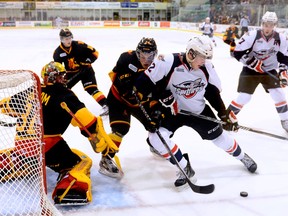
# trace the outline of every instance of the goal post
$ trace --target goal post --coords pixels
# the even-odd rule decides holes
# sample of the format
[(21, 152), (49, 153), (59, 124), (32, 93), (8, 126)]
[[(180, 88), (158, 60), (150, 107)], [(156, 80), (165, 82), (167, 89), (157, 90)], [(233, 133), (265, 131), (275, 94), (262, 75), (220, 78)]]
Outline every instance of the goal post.
[(41, 105), (41, 87), (39, 78), (34, 72), (26, 70), (0, 70), (0, 216), (17, 215), (21, 216), (30, 215), (60, 216), (61, 214), (50, 201), (46, 194), (46, 176), (45, 159), (43, 137), (42, 112)]

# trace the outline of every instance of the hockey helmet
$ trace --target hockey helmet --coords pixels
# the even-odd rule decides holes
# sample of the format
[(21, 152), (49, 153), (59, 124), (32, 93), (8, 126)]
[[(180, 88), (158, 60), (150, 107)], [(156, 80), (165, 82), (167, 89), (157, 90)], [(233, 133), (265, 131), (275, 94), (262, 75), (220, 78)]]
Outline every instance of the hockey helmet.
[[(195, 59), (195, 57), (200, 55), (206, 59), (212, 59), (213, 55), (213, 45), (211, 40), (208, 36), (204, 35), (200, 35), (202, 36), (196, 36), (190, 39), (188, 42), (186, 49), (186, 58), (189, 64)], [(188, 57), (188, 54), (191, 54), (192, 58), (192, 59)]]
[(59, 34), (61, 42), (62, 40), (62, 39), (66, 37), (70, 37), (73, 38), (73, 35), (71, 31), (67, 28), (63, 29), (61, 29)]
[(140, 54), (143, 53), (152, 54), (152, 61), (154, 58), (157, 54), (158, 50), (157, 51), (157, 46), (155, 40), (152, 38), (147, 38), (143, 37), (138, 44), (136, 49), (136, 53), (139, 60), (140, 58)]
[(271, 12), (267, 11), (263, 16), (262, 19), (262, 23), (266, 23), (269, 22), (274, 24), (275, 26), (278, 22), (278, 19), (276, 14), (275, 12)]
[(205, 20), (206, 23), (210, 23), (210, 17), (206, 17)]
[(61, 63), (52, 61), (51, 62), (47, 64), (43, 67), (41, 72), (41, 76), (45, 84), (50, 83), (55, 83), (57, 81), (57, 77), (60, 76), (64, 77), (66, 75), (66, 71), (64, 67)]

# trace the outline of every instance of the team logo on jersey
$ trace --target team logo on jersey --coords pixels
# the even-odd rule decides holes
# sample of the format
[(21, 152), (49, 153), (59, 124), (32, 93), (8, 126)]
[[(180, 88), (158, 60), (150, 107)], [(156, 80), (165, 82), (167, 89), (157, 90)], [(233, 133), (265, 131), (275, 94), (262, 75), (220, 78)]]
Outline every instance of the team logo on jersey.
[(64, 52), (65, 53), (60, 53), (60, 57), (64, 57), (68, 55)]
[(159, 59), (157, 60), (164, 61), (165, 63), (164, 55), (163, 54), (159, 54), (157, 58)]
[(176, 85), (174, 85), (172, 86), (176, 88), (176, 91), (175, 91), (177, 95), (182, 96), (187, 99), (193, 98), (199, 91), (202, 91), (205, 85), (205, 84), (201, 82), (202, 80), (203, 79), (199, 78), (194, 81), (186, 81)]
[(273, 48), (275, 47), (271, 47), (271, 48), (267, 50), (268, 49), (263, 49), (258, 51), (254, 51), (255, 54), (258, 59), (263, 61), (267, 59), (272, 55), (276, 53), (275, 49)]
[(130, 69), (134, 72), (137, 72), (138, 68), (132, 64), (129, 64), (128, 67)]

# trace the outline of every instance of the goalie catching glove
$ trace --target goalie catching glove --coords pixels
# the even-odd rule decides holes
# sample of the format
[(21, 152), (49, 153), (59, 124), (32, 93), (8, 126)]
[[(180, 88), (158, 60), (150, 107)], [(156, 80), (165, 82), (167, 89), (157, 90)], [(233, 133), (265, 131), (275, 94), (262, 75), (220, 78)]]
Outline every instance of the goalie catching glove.
[(235, 114), (232, 110), (228, 109), (227, 109), (225, 114), (220, 116), (221, 120), (226, 124), (223, 124), (223, 128), (224, 130), (237, 132), (239, 128), (238, 121), (238, 120)]
[(105, 156), (109, 153), (114, 153), (118, 152), (119, 149), (107, 134), (104, 129), (102, 119), (99, 115), (97, 118), (96, 133), (93, 133), (91, 138), (90, 136), (89, 139), (89, 140), (95, 152), (100, 153), (100, 152)]
[(281, 88), (282, 86), (283, 88), (287, 86), (288, 82), (288, 78), (287, 67), (285, 64), (280, 64), (279, 67), (279, 76)]
[(241, 59), (240, 61), (245, 64), (247, 65), (247, 67), (259, 73), (265, 73), (265, 72), (262, 67), (263, 65), (263, 61), (260, 60), (253, 56), (251, 57), (247, 56), (249, 55), (244, 55)]

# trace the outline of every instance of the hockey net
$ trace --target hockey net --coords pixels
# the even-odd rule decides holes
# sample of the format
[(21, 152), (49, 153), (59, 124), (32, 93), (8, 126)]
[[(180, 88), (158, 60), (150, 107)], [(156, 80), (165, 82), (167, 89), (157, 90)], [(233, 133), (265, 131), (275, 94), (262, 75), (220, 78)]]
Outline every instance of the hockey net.
[(0, 70), (0, 216), (17, 215), (21, 216), (28, 215), (47, 215), (52, 216), (61, 214), (50, 201), (46, 194), (46, 178), (43, 147), (43, 142), (42, 117), (40, 95), (41, 90), (39, 78), (36, 74), (30, 71), (22, 70)]

